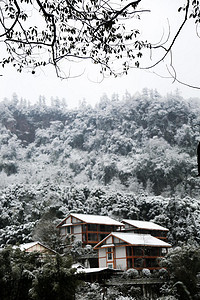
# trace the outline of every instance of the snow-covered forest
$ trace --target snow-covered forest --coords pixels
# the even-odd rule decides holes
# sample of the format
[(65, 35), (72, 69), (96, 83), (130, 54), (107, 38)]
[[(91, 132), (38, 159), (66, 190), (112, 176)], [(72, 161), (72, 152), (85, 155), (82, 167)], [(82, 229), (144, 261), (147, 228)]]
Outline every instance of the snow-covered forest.
[(82, 101), (77, 109), (68, 109), (65, 100), (53, 99), (51, 106), (47, 106), (42, 96), (36, 104), (31, 105), (25, 100), (19, 100), (15, 94), (12, 99), (6, 99), (0, 103), (0, 245), (21, 243), (31, 241), (35, 226), (45, 213), (50, 214), (55, 223), (65, 217), (68, 212), (87, 213), (107, 215), (119, 220), (123, 218), (150, 220), (170, 229), (169, 242), (175, 245), (188, 241), (194, 244), (200, 244), (200, 180), (197, 176), (197, 165), (196, 152), (197, 144), (200, 139), (200, 100), (196, 99), (185, 100), (178, 94), (170, 94), (164, 97), (156, 91), (145, 89), (141, 94), (137, 93), (133, 96), (127, 92), (121, 100), (118, 95), (113, 95), (111, 100), (105, 94), (94, 108)]

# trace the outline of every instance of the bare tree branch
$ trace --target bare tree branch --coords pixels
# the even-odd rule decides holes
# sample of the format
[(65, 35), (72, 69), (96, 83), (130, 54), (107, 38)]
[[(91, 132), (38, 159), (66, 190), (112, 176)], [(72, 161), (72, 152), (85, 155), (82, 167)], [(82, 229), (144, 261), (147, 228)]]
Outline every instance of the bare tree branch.
[[(17, 9), (16, 17), (13, 23), (8, 29), (4, 26), (5, 31), (4, 33), (0, 35), (0, 38), (4, 36), (6, 36), (13, 30), (19, 19), (19, 18), (21, 11), (19, 6), (17, 0), (13, 0), (14, 3)], [(1, 23), (4, 24), (4, 22)]]
[[(182, 30), (189, 18), (194, 18), (196, 23), (200, 24), (200, 11), (199, 4), (195, 1), (186, 0), (186, 6), (180, 10), (184, 11), (184, 19), (170, 42), (170, 23), (169, 26), (169, 31), (166, 39), (163, 43), (164, 32), (159, 44), (154, 45), (146, 40), (140, 40), (140, 33), (138, 29), (130, 28), (130, 23), (128, 19), (137, 17), (146, 12), (150, 12), (150, 9), (140, 9), (139, 5), (143, 0), (132, 0), (126, 1), (122, 0), (116, 3), (106, 0), (35, 0), (35, 4), (30, 0), (6, 0), (0, 8), (0, 24), (4, 31), (0, 36), (0, 42), (7, 46), (7, 52), (0, 61), (2, 67), (11, 63), (20, 73), (24, 67), (34, 71), (38, 67), (52, 64), (55, 68), (57, 76), (63, 78), (61, 64), (62, 60), (67, 62), (73, 58), (79, 60), (88, 59), (96, 64), (101, 65), (101, 72), (103, 76), (110, 75), (116, 76), (127, 73), (129, 68), (152, 69), (163, 61), (168, 55), (171, 59), (169, 73), (172, 78), (176, 81), (183, 84), (177, 77), (176, 71), (173, 66), (173, 58), (172, 51), (175, 43)], [(165, 53), (149, 66), (141, 67), (144, 49), (150, 49), (150, 59), (152, 59), (154, 53), (161, 48)], [(26, 9), (33, 12), (36, 19), (30, 14), (26, 14)], [(193, 10), (189, 16), (190, 4)], [(40, 22), (42, 16), (43, 22)], [(190, 84), (184, 84), (190, 86)]]
[(166, 58), (166, 57), (170, 52), (176, 41), (188, 19), (188, 15), (190, 3), (190, 0), (187, 0), (187, 3), (185, 9), (185, 14), (184, 19), (181, 25), (177, 31), (169, 47), (167, 48), (166, 49), (163, 45), (159, 45), (154, 47), (151, 47), (155, 49), (161, 48), (165, 50), (165, 54), (157, 61), (153, 64), (147, 67), (144, 68), (146, 69), (150, 69), (156, 66), (157, 65)]

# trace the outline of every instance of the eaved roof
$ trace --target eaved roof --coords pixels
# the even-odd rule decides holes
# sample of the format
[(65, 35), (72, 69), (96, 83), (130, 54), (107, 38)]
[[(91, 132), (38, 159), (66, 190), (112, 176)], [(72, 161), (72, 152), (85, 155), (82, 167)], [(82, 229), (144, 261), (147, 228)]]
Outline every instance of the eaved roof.
[(29, 242), (31, 243), (27, 243), (19, 245), (20, 250), (25, 251), (23, 250), (27, 250), (32, 247), (38, 244), (41, 245), (41, 243), (39, 242)]
[(35, 242), (31, 242), (23, 244), (20, 244), (19, 247), (17, 246), (12, 247), (15, 248), (19, 248), (21, 251), (24, 251), (29, 249), (34, 246), (39, 244), (41, 246), (47, 249), (48, 250), (53, 252), (55, 253), (57, 252), (44, 245), (38, 241)]
[(147, 221), (133, 220), (124, 219), (123, 218), (122, 223), (126, 223), (139, 229), (145, 229), (156, 230), (169, 231), (168, 229), (157, 224), (152, 222)]
[(115, 220), (107, 216), (94, 215), (84, 214), (70, 213), (57, 227), (62, 225), (65, 220), (70, 216), (74, 217), (83, 222), (86, 223), (96, 224), (109, 225), (123, 226), (125, 225), (120, 222)]
[[(95, 246), (94, 245), (94, 249), (97, 248), (101, 247), (101, 245), (105, 240), (111, 236), (115, 237), (124, 242), (132, 246), (145, 246), (164, 247), (171, 247), (171, 245), (170, 244), (163, 241), (150, 235), (151, 234), (140, 234), (128, 232), (112, 232)], [(105, 247), (105, 244), (102, 246)], [(109, 243), (108, 246), (109, 247), (110, 247)]]

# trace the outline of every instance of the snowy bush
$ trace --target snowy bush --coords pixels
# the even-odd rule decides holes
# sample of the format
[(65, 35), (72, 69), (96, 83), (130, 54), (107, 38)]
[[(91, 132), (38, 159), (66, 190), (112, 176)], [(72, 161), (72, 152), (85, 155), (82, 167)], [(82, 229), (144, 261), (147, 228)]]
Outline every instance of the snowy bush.
[(143, 270), (142, 268), (142, 276), (145, 277), (151, 277), (151, 273), (149, 269), (144, 268)]
[[(187, 300), (190, 294), (191, 299), (200, 299), (196, 296), (200, 293), (200, 287), (198, 283), (199, 272), (200, 268), (200, 247), (188, 244), (181, 247), (177, 247), (173, 249), (168, 253), (163, 262), (163, 264), (169, 272), (170, 281), (168, 282), (169, 286), (169, 291), (175, 288), (180, 299)], [(162, 293), (166, 293), (166, 288), (164, 288)]]
[(167, 278), (168, 274), (168, 271), (164, 268), (163, 268), (159, 270), (159, 277), (162, 278)]
[(124, 272), (124, 274), (122, 275), (124, 278), (128, 278), (132, 279), (138, 277), (139, 273), (136, 269), (133, 269), (131, 268)]
[(93, 283), (85, 282), (85, 283), (79, 286), (76, 292), (76, 299), (79, 300), (100, 300), (101, 298), (102, 293), (102, 289), (98, 283)]

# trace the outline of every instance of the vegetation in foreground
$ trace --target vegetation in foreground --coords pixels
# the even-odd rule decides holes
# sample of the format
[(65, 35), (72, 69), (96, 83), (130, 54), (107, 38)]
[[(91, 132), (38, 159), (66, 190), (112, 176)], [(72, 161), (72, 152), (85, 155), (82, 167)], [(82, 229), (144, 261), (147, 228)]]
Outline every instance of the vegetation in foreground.
[(83, 300), (100, 300), (103, 295), (105, 300), (114, 300), (118, 299), (123, 300), (135, 300), (148, 299), (148, 293), (151, 294), (152, 299), (157, 299), (198, 300), (200, 296), (200, 248), (188, 245), (172, 249), (162, 262), (164, 268), (152, 273), (145, 268), (140, 275), (137, 270), (131, 269), (127, 270), (117, 279), (118, 283), (122, 280), (133, 280), (142, 277), (148, 279), (155, 278), (162, 279), (162, 284), (147, 290), (147, 295), (144, 296), (142, 286), (124, 285), (112, 287), (106, 287), (104, 284), (84, 282), (80, 280), (80, 275), (75, 275), (75, 269), (72, 269), (72, 260), (69, 256), (41, 256), (41, 254), (36, 252), (32, 253), (27, 253), (18, 249), (6, 248), (0, 252), (0, 300), (44, 300), (49, 299), (56, 300), (72, 300), (76, 299)]
[(71, 268), (72, 260), (68, 257), (61, 257), (59, 254), (54, 257), (50, 256), (41, 256), (41, 254), (36, 252), (32, 253), (27, 253), (18, 249), (14, 250), (9, 248), (0, 251), (0, 300), (44, 300), (48, 299), (53, 300), (61, 300), (59, 299), (71, 300), (75, 300), (75, 290), (79, 283), (79, 281), (74, 274), (75, 270)]

